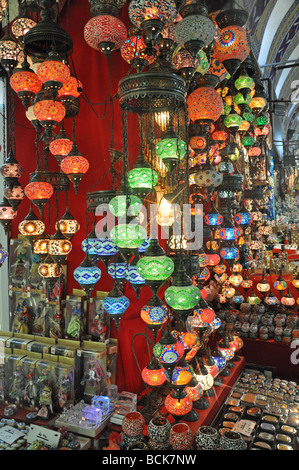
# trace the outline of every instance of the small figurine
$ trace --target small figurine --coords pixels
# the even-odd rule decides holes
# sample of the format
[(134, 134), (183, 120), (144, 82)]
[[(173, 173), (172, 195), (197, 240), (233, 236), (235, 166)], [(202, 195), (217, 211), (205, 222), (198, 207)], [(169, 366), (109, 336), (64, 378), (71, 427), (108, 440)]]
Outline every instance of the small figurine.
[(49, 322), (50, 320), (50, 327), (49, 334), (51, 338), (56, 338), (54, 339), (63, 338), (64, 322), (63, 316), (59, 310), (56, 310), (56, 312), (54, 316), (50, 317)]
[(33, 334), (40, 335), (45, 335), (46, 331), (45, 332), (46, 318), (46, 310), (47, 310), (44, 302), (43, 301), (39, 301), (37, 310), (35, 316), (33, 327)]
[(91, 326), (91, 335), (97, 339), (101, 342), (105, 342), (105, 341), (107, 337), (107, 325), (105, 319), (105, 312), (103, 311), (99, 311), (101, 312), (97, 312)]
[(17, 364), (12, 374), (13, 378), (11, 385), (9, 389), (9, 402), (14, 402), (17, 406), (20, 402), (21, 397), (24, 384), (24, 377), (23, 372), (21, 366)]
[(96, 359), (91, 359), (89, 362), (87, 369), (82, 379), (81, 384), (85, 386), (85, 393), (87, 394), (91, 393), (94, 394), (98, 394), (99, 388), (99, 386), (104, 376), (104, 373), (99, 363)]
[(37, 387), (34, 380), (35, 376), (34, 369), (33, 367), (30, 367), (29, 371), (26, 377), (24, 392), (23, 398), (23, 402), (24, 406), (34, 408), (37, 395)]
[(17, 304), (13, 321), (12, 328), (12, 332), (17, 333), (29, 334), (30, 315), (28, 307), (26, 305), (26, 300), (22, 298), (20, 298), (17, 302)]
[(25, 283), (26, 283), (26, 276), (27, 272), (26, 271), (28, 267), (29, 262), (28, 257), (29, 255), (27, 247), (23, 242), (17, 249), (17, 257), (16, 261), (12, 267), (11, 270), (11, 276), (13, 285), (21, 285)]
[(71, 319), (69, 324), (67, 328), (67, 334), (73, 338), (76, 339), (80, 339), (81, 335), (83, 331), (83, 314), (81, 308), (81, 304), (80, 302), (76, 302), (76, 304), (73, 310)]
[(38, 412), (38, 416), (42, 419), (49, 419), (52, 413), (53, 415), (52, 395), (52, 391), (50, 386), (46, 385), (43, 389), (40, 396), (39, 401), (39, 405), (40, 403), (41, 407)]

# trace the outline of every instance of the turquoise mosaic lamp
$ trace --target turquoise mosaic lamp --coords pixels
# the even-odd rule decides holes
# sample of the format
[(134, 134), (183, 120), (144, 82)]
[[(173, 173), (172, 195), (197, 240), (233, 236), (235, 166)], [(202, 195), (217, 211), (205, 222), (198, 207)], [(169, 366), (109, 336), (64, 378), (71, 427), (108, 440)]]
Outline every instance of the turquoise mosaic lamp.
[(103, 309), (107, 312), (110, 318), (115, 322), (117, 329), (119, 328), (120, 319), (121, 319), (126, 311), (129, 307), (130, 303), (129, 299), (123, 295), (116, 281), (113, 288), (106, 298), (103, 299), (102, 305)]
[(90, 298), (90, 295), (96, 284), (100, 280), (101, 276), (101, 270), (94, 263), (87, 253), (84, 259), (80, 265), (75, 269), (73, 274), (76, 281), (80, 284), (81, 288), (85, 291), (88, 298)]
[(133, 259), (127, 267), (126, 278), (127, 280), (134, 289), (135, 290), (137, 299), (139, 298), (140, 292), (140, 291), (145, 284), (145, 281), (138, 271), (137, 267), (137, 263), (139, 259), (139, 255), (133, 257)]

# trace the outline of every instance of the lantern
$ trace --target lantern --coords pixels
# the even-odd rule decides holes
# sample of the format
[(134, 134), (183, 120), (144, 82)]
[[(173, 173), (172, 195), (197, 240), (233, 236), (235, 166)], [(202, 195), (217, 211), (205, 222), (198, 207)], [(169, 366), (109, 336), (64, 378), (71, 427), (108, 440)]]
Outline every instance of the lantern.
[(54, 51), (49, 53), (49, 56), (42, 62), (41, 62), (37, 68), (36, 73), (41, 82), (44, 84), (45, 89), (49, 90), (53, 99), (57, 97), (58, 90), (65, 84), (67, 83), (70, 77), (70, 72), (69, 67), (60, 60), (58, 54)]
[(201, 86), (187, 96), (187, 101), (188, 115), (192, 122), (198, 121), (208, 123), (209, 125), (213, 122), (218, 120), (222, 113), (223, 109), (223, 102), (221, 97), (214, 88), (211, 87)]
[(15, 219), (17, 215), (17, 212), (13, 210), (12, 206), (9, 203), (6, 198), (3, 198), (3, 200), (0, 204), (0, 221), (5, 231), (6, 232), (13, 219)]
[(52, 130), (60, 122), (64, 119), (66, 111), (64, 105), (58, 101), (55, 101), (48, 95), (43, 91), (37, 94), (35, 99), (35, 103), (33, 106), (33, 111), (34, 115), (41, 125), (47, 129)]
[(83, 157), (76, 144), (74, 142), (71, 150), (66, 157), (62, 159), (60, 166), (61, 170), (65, 173), (73, 184), (76, 195), (78, 192), (79, 185), (84, 175), (89, 169), (89, 161), (84, 157)]
[(111, 319), (113, 319), (118, 329), (120, 319), (128, 308), (130, 304), (129, 299), (123, 295), (118, 286), (115, 282), (113, 288), (109, 295), (103, 299), (102, 305), (104, 309), (109, 315)]
[(33, 100), (36, 94), (40, 91), (42, 87), (42, 83), (36, 74), (30, 68), (27, 62), (24, 62), (20, 68), (16, 68), (10, 78), (10, 84), (13, 90), (15, 91), (27, 110), (29, 106), (33, 103)]
[(29, 212), (23, 221), (19, 224), (18, 228), (21, 234), (22, 235), (23, 235), (30, 240), (33, 240), (44, 233), (45, 227), (45, 225), (43, 221), (39, 220), (37, 216), (35, 214), (32, 207), (31, 207)]
[(107, 56), (114, 50), (120, 49), (127, 38), (127, 29), (122, 21), (117, 17), (110, 15), (101, 14), (93, 17), (88, 21), (84, 27), (84, 38), (87, 44), (92, 48), (101, 51)]
[(52, 196), (54, 191), (53, 187), (50, 183), (46, 182), (42, 175), (39, 171), (36, 171), (30, 179), (30, 184), (26, 185), (24, 190), (26, 197), (32, 201), (36, 206), (41, 213), (44, 206), (47, 202)]
[(90, 257), (86, 254), (85, 258), (79, 266), (73, 271), (74, 278), (86, 293), (86, 294), (89, 299), (90, 294), (101, 277), (101, 270), (93, 262)]
[(80, 228), (80, 225), (76, 219), (71, 215), (68, 208), (67, 208), (65, 213), (56, 223), (56, 229), (60, 229), (61, 233), (67, 237), (70, 241), (79, 230)]
[(162, 385), (166, 382), (165, 370), (157, 360), (154, 356), (147, 366), (141, 371), (142, 378), (146, 384), (152, 387), (157, 387)]
[(159, 177), (156, 171), (151, 168), (149, 164), (145, 160), (144, 155), (141, 153), (138, 158), (138, 160), (133, 169), (128, 172), (128, 183), (134, 194), (143, 199), (146, 197), (146, 196), (158, 182)]
[(240, 26), (236, 25), (230, 25), (232, 26), (227, 26), (222, 29), (221, 30), (218, 36), (215, 40), (215, 45), (213, 51), (215, 58), (219, 60), (223, 64), (232, 77), (241, 63), (247, 58), (250, 53), (250, 47), (248, 41), (247, 33), (246, 29)]
[(66, 133), (63, 124), (58, 135), (53, 136), (53, 140), (50, 142), (49, 149), (50, 151), (60, 165), (62, 159), (68, 155), (72, 148), (72, 142), (68, 137)]

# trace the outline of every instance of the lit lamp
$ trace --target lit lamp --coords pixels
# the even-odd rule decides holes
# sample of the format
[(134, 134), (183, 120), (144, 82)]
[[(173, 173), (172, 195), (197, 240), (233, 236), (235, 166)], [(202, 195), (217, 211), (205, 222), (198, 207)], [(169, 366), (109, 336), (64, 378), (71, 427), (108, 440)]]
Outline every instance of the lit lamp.
[(179, 10), (183, 19), (176, 23), (174, 31), (174, 39), (177, 44), (187, 49), (192, 55), (194, 59), (196, 59), (200, 50), (209, 45), (213, 40), (215, 35), (216, 29), (215, 25), (212, 20), (208, 16), (208, 8), (202, 3), (194, 3), (185, 6)]
[[(222, 384), (221, 375), (221, 373), (225, 370), (226, 366), (226, 359), (224, 355), (220, 350), (218, 345), (217, 343), (214, 349), (211, 354), (213, 359), (215, 362), (218, 368), (219, 372), (217, 377), (215, 380), (218, 386)], [(226, 375), (230, 375), (230, 371), (226, 370), (223, 375), (226, 376)]]
[(187, 275), (185, 269), (181, 260), (180, 259), (179, 265), (174, 274), (172, 280), (172, 285), (166, 289), (164, 295), (165, 301), (173, 310), (175, 314), (177, 314), (180, 319), (186, 319), (190, 314), (198, 303), (201, 298), (200, 290), (197, 286), (193, 285), (191, 278)]
[(209, 397), (214, 395), (215, 393), (213, 389), (214, 384), (214, 380), (212, 376), (208, 371), (203, 361), (203, 358), (200, 358), (197, 366), (195, 370), (195, 375), (196, 379), (201, 385), (203, 390), (203, 394), (201, 398), (194, 406), (195, 408), (200, 409), (205, 409), (209, 407), (209, 402), (204, 397)]
[(127, 38), (127, 28), (121, 20), (115, 16), (110, 14), (101, 14), (93, 17), (85, 24), (83, 33), (86, 43), (92, 48), (102, 52), (108, 57), (112, 51), (120, 49)]
[(272, 289), (271, 288), (268, 294), (265, 298), (264, 301), (267, 305), (271, 307), (271, 306), (275, 306), (279, 305), (280, 302), (278, 298), (276, 297), (272, 291)]
[(156, 297), (149, 300), (147, 304), (143, 306), (141, 310), (140, 315), (142, 319), (147, 325), (150, 331), (152, 332), (155, 343), (157, 338), (157, 334), (168, 319), (168, 311), (167, 307), (160, 298)]
[(173, 0), (132, 0), (129, 5), (129, 18), (132, 24), (143, 31), (143, 35), (146, 45), (152, 46), (157, 42), (158, 38), (164, 27), (166, 25), (173, 22), (177, 15), (177, 11), (176, 2)]
[(142, 208), (142, 202), (140, 198), (134, 195), (129, 193), (127, 194), (123, 194), (121, 189), (120, 193), (110, 200), (109, 205), (109, 209), (112, 214), (116, 217), (123, 217), (126, 215), (133, 217), (138, 216)]
[(117, 252), (110, 263), (108, 265), (108, 273), (114, 280), (120, 284), (122, 284), (125, 282), (127, 274), (127, 263), (123, 256), (120, 252)]
[(138, 255), (133, 257), (133, 259), (127, 267), (126, 278), (127, 280), (134, 289), (135, 290), (137, 299), (139, 299), (140, 291), (145, 284), (145, 280), (143, 278), (139, 273), (137, 269), (137, 264), (139, 257)]
[(74, 219), (74, 218), (67, 207), (66, 211), (62, 217), (56, 222), (56, 229), (60, 229), (61, 233), (67, 237), (70, 241), (79, 230), (80, 228), (80, 225), (76, 219)]
[(39, 264), (38, 268), (38, 272), (43, 279), (48, 283), (52, 285), (59, 279), (63, 272), (63, 266), (59, 265), (53, 260), (52, 256), (48, 254), (48, 255), (45, 260), (40, 263)]
[(45, 88), (50, 92), (53, 99), (56, 99), (58, 92), (62, 87), (63, 85), (67, 83), (70, 77), (70, 71), (69, 67), (60, 60), (59, 56), (56, 51), (51, 51), (46, 59), (42, 62), (41, 62), (37, 68), (36, 73), (41, 82), (43, 83)]
[(204, 133), (207, 133), (210, 128), (211, 124), (219, 119), (223, 111), (223, 101), (221, 97), (217, 91), (211, 86), (200, 86), (187, 96), (187, 102), (188, 116), (192, 122), (196, 122), (202, 126)]
[(16, 66), (21, 55), (21, 51), (22, 51), (21, 47), (15, 39), (11, 36), (10, 32), (10, 28), (6, 28), (6, 32), (0, 41), (0, 62), (7, 72), (10, 75)]
[(166, 381), (165, 369), (162, 367), (158, 360), (154, 357), (150, 360), (150, 361), (147, 366), (142, 369), (142, 373), (141, 373), (143, 381), (152, 388), (156, 388), (162, 386)]
[(54, 191), (53, 186), (45, 180), (41, 172), (37, 170), (36, 172), (31, 175), (29, 184), (26, 185), (24, 189), (26, 197), (32, 201), (34, 205), (38, 208), (41, 214), (45, 205), (52, 196)]
[(22, 166), (19, 164), (12, 152), (11, 150), (4, 162), (1, 166), (0, 168), (0, 172), (3, 178), (19, 178), (22, 176), (23, 172)]
[(171, 174), (175, 167), (179, 164), (180, 160), (184, 159), (187, 153), (187, 145), (177, 134), (174, 130), (173, 126), (169, 125), (169, 128), (164, 135), (162, 135), (160, 140), (156, 143), (155, 148), (156, 155), (161, 159), (168, 169)]
[(273, 286), (276, 290), (281, 291), (285, 290), (287, 287), (287, 282), (285, 281), (284, 280), (282, 276), (282, 270), (280, 270), (280, 273), (278, 278), (273, 284)]
[(168, 323), (166, 329), (163, 335), (158, 342), (154, 345), (153, 350), (153, 355), (158, 359), (161, 364), (165, 369), (170, 377), (172, 376), (172, 372), (184, 355), (185, 352), (183, 344), (177, 340), (170, 330)]
[(282, 296), (281, 300), (281, 304), (285, 306), (286, 307), (292, 307), (294, 306), (296, 302), (294, 297), (292, 295), (289, 289), (286, 295)]
[[(219, 349), (226, 359), (226, 370), (230, 369), (234, 367), (234, 365), (231, 361), (234, 356), (234, 351), (232, 345), (231, 346), (228, 340), (227, 333), (228, 332), (225, 332), (223, 337), (219, 342)], [(224, 370), (220, 375), (228, 375), (230, 374), (225, 374)]]
[(32, 207), (31, 205), (29, 212), (22, 222), (20, 222), (18, 228), (20, 233), (28, 239), (32, 243), (39, 236), (43, 234), (45, 229), (45, 225), (43, 221), (39, 220), (35, 213), (34, 212)]
[(57, 124), (63, 120), (65, 116), (65, 108), (62, 103), (58, 101), (54, 101), (51, 96), (46, 90), (42, 89), (41, 91), (36, 94), (33, 107), (33, 112), (35, 117), (39, 122), (41, 126), (45, 128), (48, 134), (52, 132), (53, 128), (57, 126)]
[(101, 276), (101, 270), (93, 262), (87, 252), (84, 259), (78, 267), (73, 271), (74, 278), (85, 292), (89, 301), (90, 295), (96, 284), (100, 280)]
[(41, 235), (34, 241), (33, 246), (33, 252), (37, 257), (40, 261), (41, 261), (45, 260), (48, 254), (48, 250), (49, 238), (45, 233)]
[(27, 110), (30, 105), (32, 105), (35, 95), (40, 91), (42, 87), (42, 83), (38, 77), (29, 66), (29, 64), (24, 61), (21, 67), (16, 68), (10, 78), (10, 84), (12, 88), (17, 94), (20, 99)]
[(115, 281), (113, 288), (106, 298), (104, 298), (102, 303), (103, 309), (107, 312), (109, 316), (115, 323), (117, 330), (119, 327), (120, 320), (128, 308), (130, 304), (130, 302), (128, 298), (122, 294), (118, 285)]
[(99, 233), (96, 233), (97, 237), (100, 242), (99, 246), (98, 247), (98, 253), (99, 257), (104, 264), (107, 271), (108, 269), (108, 264), (113, 257), (118, 253), (118, 248), (115, 244), (110, 238), (110, 234), (103, 232)]
[(183, 420), (188, 413), (192, 411), (193, 404), (192, 400), (185, 390), (179, 392), (172, 390), (170, 394), (166, 398), (164, 404), (167, 411), (177, 420)]
[(22, 44), (24, 43), (24, 38), (31, 28), (33, 28), (37, 23), (29, 16), (27, 12), (24, 12), (23, 14), (17, 17), (13, 21), (11, 25), (11, 31), (14, 37)]
[(219, 370), (217, 365), (216, 362), (212, 356), (210, 347), (208, 347), (207, 350), (207, 355), (203, 358), (205, 367), (209, 373), (210, 374), (211, 374), (214, 380), (216, 380), (215, 379), (219, 373)]
[(89, 169), (89, 161), (84, 157), (82, 155), (77, 146), (77, 145), (74, 139), (71, 151), (69, 152), (67, 156), (63, 158), (60, 165), (61, 171), (65, 173), (73, 184), (76, 195), (78, 192), (79, 185), (84, 175)]
[(110, 234), (111, 239), (123, 254), (131, 257), (135, 250), (144, 242), (147, 237), (147, 233), (146, 228), (138, 224), (131, 224), (119, 224), (115, 226), (111, 229)]
[(161, 248), (157, 239), (151, 239), (149, 248), (145, 252), (143, 257), (139, 259), (137, 263), (137, 267), (138, 271), (145, 281), (150, 287), (155, 297), (156, 297), (159, 289), (166, 281), (172, 274), (174, 269), (174, 262), (170, 257), (166, 256), (164, 250)]
[(70, 253), (72, 249), (72, 245), (70, 241), (63, 235), (59, 229), (58, 229), (54, 235), (49, 239), (48, 244), (48, 252), (58, 264), (62, 264), (66, 259), (69, 253)]
[(137, 71), (144, 67), (145, 65), (149, 65), (155, 61), (155, 54), (148, 54), (149, 50), (147, 48), (142, 35), (138, 34), (133, 34), (126, 39), (121, 47), (120, 51), (122, 57), (127, 63), (136, 65)]
[(55, 158), (59, 164), (61, 163), (62, 159), (66, 157), (68, 155), (72, 148), (72, 142), (67, 135), (64, 128), (63, 121), (62, 123), (59, 134), (52, 137), (52, 141), (50, 142), (49, 149), (51, 153)]
[(99, 253), (101, 245), (101, 241), (97, 238), (95, 231), (95, 227), (93, 227), (91, 231), (86, 238), (82, 241), (81, 246), (83, 251), (86, 253), (88, 252), (89, 255), (92, 259), (95, 264), (97, 264), (100, 258)]

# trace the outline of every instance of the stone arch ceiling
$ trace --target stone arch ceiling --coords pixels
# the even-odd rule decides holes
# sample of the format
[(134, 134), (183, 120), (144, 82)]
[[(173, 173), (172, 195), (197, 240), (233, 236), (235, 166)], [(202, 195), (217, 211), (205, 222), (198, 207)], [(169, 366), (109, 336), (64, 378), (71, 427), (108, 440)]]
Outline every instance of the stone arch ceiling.
[[(288, 130), (290, 129), (295, 131), (291, 141), (293, 142), (299, 138), (299, 127), (298, 123), (299, 115), (299, 67), (286, 67), (284, 66), (299, 63), (299, 0), (240, 0), (234, 2), (236, 8), (244, 8), (248, 13), (248, 20), (246, 25), (251, 43), (253, 53), (257, 60), (264, 78), (269, 78), (271, 82), (276, 99), (286, 101), (283, 116), (280, 116), (280, 125), (276, 130), (276, 139), (285, 140)], [(280, 69), (275, 68), (280, 65), (285, 68)], [(298, 144), (294, 148), (299, 148)]]

